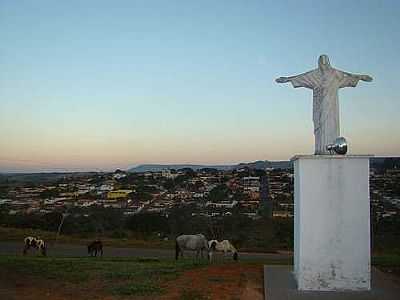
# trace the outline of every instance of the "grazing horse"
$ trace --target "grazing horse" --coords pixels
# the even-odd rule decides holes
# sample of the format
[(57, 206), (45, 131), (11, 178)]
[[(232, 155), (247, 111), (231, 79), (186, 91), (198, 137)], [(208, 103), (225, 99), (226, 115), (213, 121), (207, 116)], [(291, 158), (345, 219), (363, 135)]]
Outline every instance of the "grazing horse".
[[(176, 261), (178, 258), (180, 253), (182, 258), (183, 256), (183, 251), (185, 250), (196, 251), (196, 259), (198, 258), (200, 253), (201, 253), (201, 257), (203, 257), (203, 250), (207, 250), (208, 252), (208, 245), (207, 240), (204, 235), (200, 234), (195, 234), (197, 235), (181, 235), (176, 238)], [(208, 257), (209, 259), (209, 254)]]
[(224, 255), (225, 257), (228, 252), (232, 252), (233, 254), (233, 258), (236, 262), (238, 259), (238, 253), (236, 249), (228, 240), (224, 240), (220, 242), (219, 242), (216, 240), (209, 240), (208, 243), (210, 251), (210, 260), (212, 259), (212, 255), (214, 251), (224, 252)]
[(96, 256), (97, 258), (97, 253), (100, 252), (101, 257), (103, 254), (103, 245), (101, 241), (100, 240), (96, 240), (94, 241), (88, 245), (88, 254), (91, 256)]
[(47, 249), (46, 244), (42, 239), (30, 236), (29, 236), (24, 239), (24, 244), (23, 255), (26, 255), (28, 250), (31, 248), (33, 248), (39, 250), (43, 256), (46, 256)]

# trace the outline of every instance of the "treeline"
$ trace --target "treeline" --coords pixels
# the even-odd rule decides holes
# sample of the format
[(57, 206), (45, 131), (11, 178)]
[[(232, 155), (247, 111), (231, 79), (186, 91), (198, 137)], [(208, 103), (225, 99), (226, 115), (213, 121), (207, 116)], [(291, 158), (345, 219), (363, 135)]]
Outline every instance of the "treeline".
[(371, 229), (372, 233), (372, 246), (375, 252), (393, 252), (400, 255), (400, 218), (396, 215), (393, 216), (387, 217), (377, 220), (375, 218), (371, 219), (372, 225)]
[[(188, 234), (203, 233), (210, 239), (230, 239), (238, 248), (256, 248), (262, 250), (293, 249), (293, 219), (272, 219), (262, 218), (254, 220), (235, 212), (230, 216), (216, 219), (194, 214), (192, 208), (188, 207), (175, 208), (165, 215), (153, 213), (144, 213), (126, 217), (117, 209), (104, 208), (88, 209), (77, 208), (69, 211), (69, 215), (64, 220), (61, 230), (61, 234), (68, 235), (77, 235), (83, 238), (101, 237), (150, 239), (172, 239), (181, 234)], [(3, 209), (0, 213), (0, 225), (4, 227), (29, 228), (56, 232), (63, 216), (60, 212), (54, 212), (43, 215), (10, 215)]]
[[(293, 218), (272, 218), (264, 217), (254, 220), (234, 211), (232, 215), (221, 218), (210, 218), (196, 214), (191, 206), (173, 209), (167, 216), (154, 213), (144, 213), (126, 217), (117, 209), (103, 208), (89, 209), (75, 208), (69, 211), (69, 215), (65, 219), (60, 233), (64, 235), (76, 235), (83, 238), (106, 237), (116, 238), (159, 239), (173, 239), (178, 235), (183, 234), (204, 233), (208, 239), (230, 239), (236, 247), (271, 251), (279, 249), (293, 250)], [(394, 216), (377, 220), (372, 218), (372, 244), (374, 251), (395, 252), (400, 252), (400, 219)], [(54, 212), (43, 215), (10, 215), (3, 208), (0, 212), (0, 225), (4, 227), (29, 228), (56, 232), (62, 218), (62, 213)]]

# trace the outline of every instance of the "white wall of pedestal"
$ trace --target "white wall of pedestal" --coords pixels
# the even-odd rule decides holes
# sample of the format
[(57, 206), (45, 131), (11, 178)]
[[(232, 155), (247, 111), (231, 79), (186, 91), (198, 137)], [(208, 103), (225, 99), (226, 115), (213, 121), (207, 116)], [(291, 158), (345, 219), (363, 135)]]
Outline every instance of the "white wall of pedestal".
[(295, 178), (294, 186), (295, 196), (294, 240), (294, 270), (299, 290), (319, 290), (323, 291), (342, 290), (370, 290), (370, 212), (369, 189), (369, 156), (307, 155), (293, 158)]

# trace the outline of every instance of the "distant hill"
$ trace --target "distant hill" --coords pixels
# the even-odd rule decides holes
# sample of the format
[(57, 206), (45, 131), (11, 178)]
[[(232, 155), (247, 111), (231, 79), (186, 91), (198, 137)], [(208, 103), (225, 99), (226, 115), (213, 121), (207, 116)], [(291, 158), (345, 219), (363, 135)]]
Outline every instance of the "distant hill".
[(233, 166), (233, 169), (237, 169), (245, 167), (247, 167), (251, 169), (259, 169), (264, 170), (268, 168), (281, 169), (288, 169), (293, 167), (293, 166), (291, 161), (270, 161), (267, 160), (263, 161), (259, 161), (247, 163), (241, 163), (237, 165)]
[(149, 172), (158, 172), (164, 170), (170, 170), (172, 169), (177, 170), (181, 169), (190, 168), (196, 171), (205, 168), (211, 168), (219, 170), (231, 170), (233, 166), (231, 165), (205, 165), (183, 164), (170, 164), (172, 165), (164, 164), (166, 165), (160, 164), (144, 164), (132, 168), (127, 171), (130, 172), (134, 173)]
[(10, 183), (14, 182), (21, 183), (28, 183), (32, 184), (39, 183), (49, 183), (65, 178), (75, 178), (91, 176), (99, 173), (96, 172), (69, 172), (63, 173), (51, 172), (47, 173), (43, 172), (44, 173), (0, 173), (0, 183)]
[[(128, 170), (128, 172), (138, 173), (145, 172), (156, 172), (164, 170), (168, 170), (173, 169), (177, 170), (186, 168), (190, 168), (196, 171), (201, 169), (208, 168), (227, 171), (230, 170), (235, 170), (247, 167), (251, 169), (259, 169), (264, 170), (268, 168), (281, 169), (288, 169), (293, 168), (293, 163), (290, 161), (269, 161), (267, 160), (263, 161), (259, 161), (229, 165), (205, 165), (183, 164), (145, 164), (134, 167)], [(370, 160), (370, 164), (372, 168), (400, 168), (400, 157), (372, 157)]]
[(202, 165), (182, 164), (172, 165), (164, 164), (166, 165), (156, 164), (145, 164), (134, 167), (128, 170), (128, 172), (140, 173), (143, 172), (158, 172), (164, 170), (169, 170), (173, 169), (177, 170), (186, 168), (190, 168), (196, 171), (198, 170), (207, 168), (221, 170), (225, 171), (230, 170), (234, 170), (247, 167), (251, 169), (260, 169), (264, 170), (267, 168), (279, 168), (286, 169), (292, 167), (292, 163), (289, 161), (255, 161), (257, 162), (246, 163), (242, 163), (234, 165)]
[(400, 157), (374, 157), (370, 159), (370, 165), (372, 168), (381, 169), (400, 169)]

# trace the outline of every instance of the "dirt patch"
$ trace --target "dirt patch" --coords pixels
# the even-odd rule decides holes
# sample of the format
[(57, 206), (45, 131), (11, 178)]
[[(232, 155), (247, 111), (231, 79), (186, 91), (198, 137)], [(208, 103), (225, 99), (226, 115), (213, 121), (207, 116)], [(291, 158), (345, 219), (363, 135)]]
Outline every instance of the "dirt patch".
[(379, 270), (385, 273), (389, 276), (400, 285), (400, 266), (386, 266), (382, 267), (380, 266), (376, 268), (380, 269)]
[(173, 300), (177, 299), (181, 300), (192, 299), (234, 300), (253, 300), (264, 299), (263, 294), (263, 267), (258, 265), (233, 264), (210, 266), (200, 269), (187, 271), (175, 281), (166, 283), (163, 287), (168, 293), (159, 298), (165, 300)]
[(162, 283), (160, 288), (164, 291), (162, 295), (144, 296), (113, 296), (104, 292), (104, 283), (100, 280), (91, 280), (85, 284), (77, 284), (58, 282), (55, 280), (42, 280), (36, 277), (24, 276), (22, 277), (0, 269), (0, 299), (9, 300), (83, 300), (91, 299), (96, 300), (108, 300), (139, 299), (148, 300), (152, 299), (175, 300), (203, 300), (207, 299), (224, 300), (259, 300), (263, 299), (263, 269), (261, 265), (242, 264), (234, 263), (213, 265), (187, 271), (183, 273), (176, 279)]
[(42, 280), (29, 276), (20, 276), (11, 272), (4, 272), (4, 270), (0, 270), (0, 299), (9, 300), (34, 300), (38, 299), (43, 300), (65, 300), (69, 299), (78, 300), (90, 299), (97, 300), (111, 300), (114, 298), (106, 296), (102, 291), (101, 282), (90, 282), (86, 285), (79, 285), (56, 282), (56, 280)]

